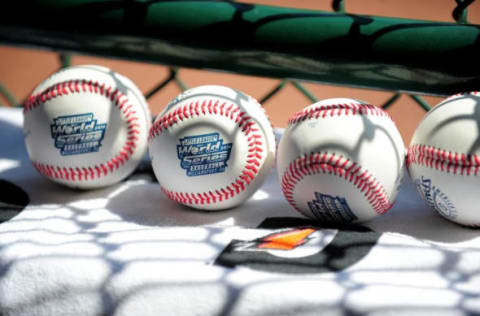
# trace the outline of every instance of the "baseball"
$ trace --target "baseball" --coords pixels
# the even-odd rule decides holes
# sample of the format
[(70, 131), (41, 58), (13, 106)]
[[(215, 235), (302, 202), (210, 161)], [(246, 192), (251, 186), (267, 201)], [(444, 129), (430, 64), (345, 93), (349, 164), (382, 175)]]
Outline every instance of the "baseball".
[(291, 206), (307, 217), (323, 223), (344, 224), (357, 221), (366, 221), (386, 212), (392, 207), (402, 181), (405, 149), (401, 136), (389, 114), (378, 107), (357, 100), (345, 98), (335, 98), (320, 101), (309, 106), (291, 117), (280, 142), (277, 154), (277, 163), (279, 178), (283, 194)]
[(37, 171), (51, 180), (70, 187), (84, 189), (103, 187), (117, 183), (132, 173), (146, 153), (149, 127), (151, 126), (151, 119), (147, 104), (142, 94), (134, 84), (127, 78), (107, 68), (93, 65), (71, 66), (55, 73), (38, 85), (26, 101), (24, 107), (24, 122), (23, 129), (25, 143), (30, 160)]
[(272, 127), (261, 105), (253, 98), (233, 89), (223, 86), (208, 85), (190, 89), (181, 94), (168, 104), (164, 111), (158, 116), (152, 126), (149, 137), (149, 151), (154, 172), (163, 192), (172, 200), (194, 208), (206, 210), (220, 210), (234, 207), (244, 202), (259, 188), (274, 164), (275, 158), (275, 139)]
[(479, 171), (480, 165), (480, 91), (453, 95), (437, 105), (428, 112), (417, 127), (415, 131), (408, 149), (407, 163), (409, 174), (416, 185), (418, 191), (427, 204), (445, 218), (456, 223), (467, 226), (480, 226), (480, 213), (477, 207), (480, 201), (478, 190), (480, 183)]

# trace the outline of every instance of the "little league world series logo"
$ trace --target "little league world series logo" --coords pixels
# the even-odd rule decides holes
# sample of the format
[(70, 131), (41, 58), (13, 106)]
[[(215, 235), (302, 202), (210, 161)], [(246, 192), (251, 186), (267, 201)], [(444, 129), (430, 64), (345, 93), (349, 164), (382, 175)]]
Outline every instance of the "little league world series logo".
[(211, 133), (185, 137), (180, 139), (180, 144), (177, 145), (177, 153), (181, 168), (186, 170), (186, 174), (190, 177), (211, 174), (224, 172), (227, 166), (227, 161), (229, 160), (233, 144), (231, 143), (223, 143), (224, 140), (220, 137), (219, 133)]
[(333, 223), (348, 223), (353, 221), (357, 219), (357, 218), (351, 210), (347, 203), (346, 199), (338, 196), (333, 196), (316, 192), (315, 193), (315, 199), (308, 202), (309, 208), (314, 216), (322, 221)]
[(105, 132), (107, 125), (106, 123), (99, 124), (92, 113), (87, 113), (83, 114), (56, 117), (53, 124), (51, 124), (51, 135), (55, 142), (55, 147), (59, 149), (62, 156), (81, 154), (99, 151)]

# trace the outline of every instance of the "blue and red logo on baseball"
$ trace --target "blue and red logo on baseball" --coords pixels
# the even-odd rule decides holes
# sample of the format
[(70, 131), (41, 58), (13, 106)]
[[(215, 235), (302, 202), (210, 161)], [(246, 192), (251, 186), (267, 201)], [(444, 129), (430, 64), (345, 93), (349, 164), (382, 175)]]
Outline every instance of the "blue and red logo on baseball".
[(227, 161), (229, 160), (233, 144), (224, 142), (219, 133), (215, 132), (216, 133), (211, 133), (185, 137), (180, 139), (180, 144), (177, 145), (177, 154), (181, 168), (186, 170), (187, 176), (191, 177), (224, 172), (227, 166)]
[(51, 124), (51, 135), (55, 142), (55, 147), (60, 150), (60, 154), (63, 156), (81, 154), (94, 152), (98, 152), (105, 134), (107, 124), (105, 123), (99, 124), (92, 113), (84, 113), (84, 114), (61, 116), (55, 118), (53, 124)]

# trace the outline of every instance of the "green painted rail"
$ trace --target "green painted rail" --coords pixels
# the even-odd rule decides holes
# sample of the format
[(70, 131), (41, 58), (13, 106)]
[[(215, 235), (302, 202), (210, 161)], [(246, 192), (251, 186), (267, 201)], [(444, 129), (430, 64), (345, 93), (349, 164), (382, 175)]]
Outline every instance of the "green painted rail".
[[(0, 42), (9, 45), (23, 45), (164, 64), (169, 66), (219, 70), (258, 76), (299, 79), (325, 83), (422, 94), (447, 95), (463, 91), (478, 90), (480, 86), (480, 26), (466, 23), (464, 11), (457, 11), (459, 23), (446, 23), (348, 14), (344, 12), (343, 1), (334, 1), (339, 12), (328, 12), (218, 1), (160, 1), (38, 0), (29, 2), (30, 10), (24, 10), (22, 1), (3, 9), (0, 21)], [(459, 6), (468, 2), (458, 0)]]

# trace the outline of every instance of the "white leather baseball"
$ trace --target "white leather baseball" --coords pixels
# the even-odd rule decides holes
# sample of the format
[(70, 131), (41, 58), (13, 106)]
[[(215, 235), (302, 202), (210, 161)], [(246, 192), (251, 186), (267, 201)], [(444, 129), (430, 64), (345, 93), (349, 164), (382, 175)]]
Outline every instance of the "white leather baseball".
[(386, 212), (392, 207), (402, 181), (405, 151), (402, 139), (394, 123), (388, 114), (380, 108), (356, 100), (344, 98), (335, 98), (320, 101), (307, 107), (290, 118), (280, 142), (277, 154), (277, 163), (279, 178), (284, 196), (293, 207), (307, 217), (326, 223), (343, 224), (356, 221), (366, 221)]
[(145, 98), (131, 80), (107, 68), (94, 65), (82, 65), (69, 67), (56, 72), (37, 86), (27, 100), (24, 107), (24, 138), (28, 154), (33, 165), (41, 174), (54, 181), (71, 187), (85, 189), (102, 187), (117, 183), (132, 173), (146, 153), (148, 136), (148, 131), (151, 125), (151, 118)]
[(412, 138), (408, 151), (407, 163), (410, 176), (416, 185), (418, 191), (427, 204), (448, 220), (467, 226), (480, 226), (480, 212), (478, 208), (480, 197), (478, 190), (480, 186), (480, 92), (470, 92), (449, 97), (437, 105), (428, 112), (417, 127)]
[(251, 97), (228, 87), (210, 85), (189, 89), (174, 99), (156, 119), (151, 129), (149, 148), (153, 169), (163, 192), (171, 199), (179, 203), (195, 208), (207, 210), (218, 210), (234, 207), (242, 203), (252, 195), (264, 181), (275, 160), (275, 139), (272, 127), (262, 107)]

